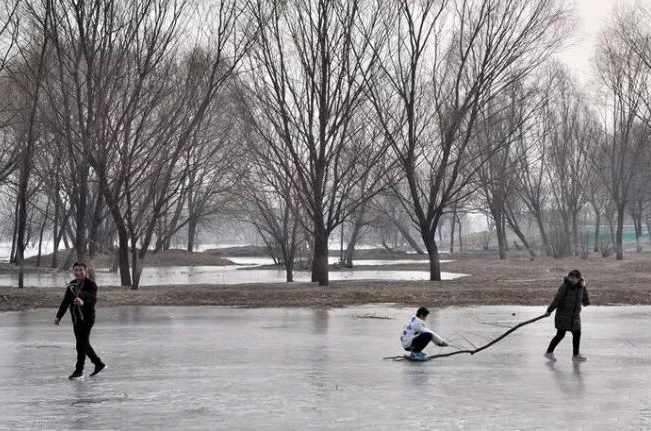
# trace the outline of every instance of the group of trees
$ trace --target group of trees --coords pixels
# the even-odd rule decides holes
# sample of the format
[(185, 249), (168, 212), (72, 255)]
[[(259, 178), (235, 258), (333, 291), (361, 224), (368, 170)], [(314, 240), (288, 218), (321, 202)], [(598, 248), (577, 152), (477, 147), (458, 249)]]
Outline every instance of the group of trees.
[(62, 246), (73, 250), (68, 259), (92, 260), (99, 251), (113, 253), (123, 285), (137, 287), (147, 253), (169, 248), (173, 237), (184, 231), (188, 250), (196, 248), (198, 227), (215, 214), (228, 212), (252, 224), (291, 278), (296, 255), (309, 252), (313, 281), (328, 285), (328, 244), (335, 232), (348, 242), (343, 260), (351, 264), (356, 243), (365, 229), (380, 233), (383, 243), (392, 231), (418, 252), (429, 255), (431, 280), (440, 280), (439, 250), (443, 225), (449, 222), (452, 239), (466, 212), (484, 212), (495, 228), (501, 259), (507, 248), (507, 231), (513, 232), (533, 257), (539, 248), (548, 255), (561, 256), (582, 253), (587, 246), (579, 227), (588, 220), (596, 222), (595, 247), (603, 218), (610, 224), (617, 258), (622, 259), (624, 219), (631, 216), (639, 238), (650, 223), (651, 105), (651, 14), (641, 7), (615, 11), (610, 27), (604, 30), (595, 64), (600, 84), (588, 95), (551, 56), (561, 48), (574, 24), (564, 0), (505, 1), (501, 0), (300, 0), (289, 2), (254, 0), (224, 0), (208, 6), (192, 0), (12, 0), (0, 14), (0, 136), (0, 181), (12, 237), (12, 261), (22, 267), (27, 243), (48, 233), (56, 251)]

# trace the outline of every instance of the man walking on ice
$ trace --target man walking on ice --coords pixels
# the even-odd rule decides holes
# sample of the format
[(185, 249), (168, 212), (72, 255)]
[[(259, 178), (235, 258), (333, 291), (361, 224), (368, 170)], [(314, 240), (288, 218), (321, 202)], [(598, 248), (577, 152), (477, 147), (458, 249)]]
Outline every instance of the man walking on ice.
[(67, 285), (65, 294), (54, 321), (55, 325), (59, 325), (61, 319), (69, 307), (76, 341), (77, 359), (75, 370), (69, 377), (70, 380), (82, 378), (86, 355), (95, 366), (92, 377), (102, 371), (106, 366), (96, 354), (89, 341), (90, 333), (95, 321), (95, 304), (98, 287), (94, 281), (88, 278), (87, 264), (77, 261), (73, 266), (75, 279)]

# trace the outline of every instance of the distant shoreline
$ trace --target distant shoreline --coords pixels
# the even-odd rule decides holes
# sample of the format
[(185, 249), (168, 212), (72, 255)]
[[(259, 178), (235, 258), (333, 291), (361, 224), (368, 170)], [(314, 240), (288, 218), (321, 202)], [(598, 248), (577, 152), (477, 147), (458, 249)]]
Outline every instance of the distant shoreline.
[[(423, 304), (432, 307), (514, 304), (544, 306), (551, 301), (564, 275), (576, 267), (583, 272), (593, 305), (651, 305), (651, 252), (627, 254), (622, 262), (612, 257), (591, 256), (584, 260), (579, 257), (560, 259), (539, 257), (532, 261), (524, 255), (513, 256), (501, 261), (491, 254), (452, 255), (454, 262), (445, 263), (445, 271), (473, 274), (460, 279), (437, 282), (421, 281), (332, 281), (329, 287), (305, 282), (219, 285), (213, 284), (147, 286), (134, 291), (128, 288), (100, 286), (98, 308), (131, 305), (214, 305), (244, 307), (292, 307), (325, 308), (377, 303), (393, 303), (411, 305)], [(0, 287), (0, 311), (21, 310), (58, 307), (62, 293), (59, 288), (25, 288)]]

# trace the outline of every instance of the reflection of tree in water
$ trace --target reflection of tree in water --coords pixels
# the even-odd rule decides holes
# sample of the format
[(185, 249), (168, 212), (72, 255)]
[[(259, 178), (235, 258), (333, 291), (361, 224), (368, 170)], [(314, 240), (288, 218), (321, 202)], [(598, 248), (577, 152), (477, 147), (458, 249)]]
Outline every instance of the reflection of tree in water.
[(315, 333), (320, 334), (326, 334), (328, 329), (329, 315), (329, 310), (313, 310), (313, 318), (312, 320)]

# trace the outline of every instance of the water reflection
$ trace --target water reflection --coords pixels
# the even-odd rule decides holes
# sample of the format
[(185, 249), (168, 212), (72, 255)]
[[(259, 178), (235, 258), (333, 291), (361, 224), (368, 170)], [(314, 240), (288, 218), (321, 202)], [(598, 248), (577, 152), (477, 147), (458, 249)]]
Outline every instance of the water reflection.
[(577, 396), (583, 394), (585, 391), (584, 383), (580, 368), (581, 364), (578, 362), (572, 362), (572, 375), (566, 371), (562, 371), (557, 363), (553, 361), (548, 361), (546, 364), (549, 369), (553, 372), (554, 379), (560, 390), (570, 396)]
[[(233, 284), (283, 282), (286, 280), (284, 270), (268, 269), (240, 269), (236, 266), (175, 266), (171, 267), (145, 267), (141, 277), (141, 286), (148, 286), (178, 284), (184, 285), (193, 284)], [(330, 280), (429, 280), (429, 272), (423, 271), (353, 270), (331, 271), (329, 275)], [(33, 287), (62, 287), (70, 277), (61, 273), (51, 273), (49, 274), (25, 274), (25, 285)], [(120, 278), (118, 273), (101, 272), (97, 271), (96, 280), (100, 286), (115, 286), (120, 285)], [(0, 274), (0, 286), (17, 286), (18, 277), (16, 273), (10, 274)], [(306, 271), (295, 271), (294, 281), (310, 281), (312, 275)], [(452, 279), (464, 276), (464, 274), (441, 272), (442, 279)]]

